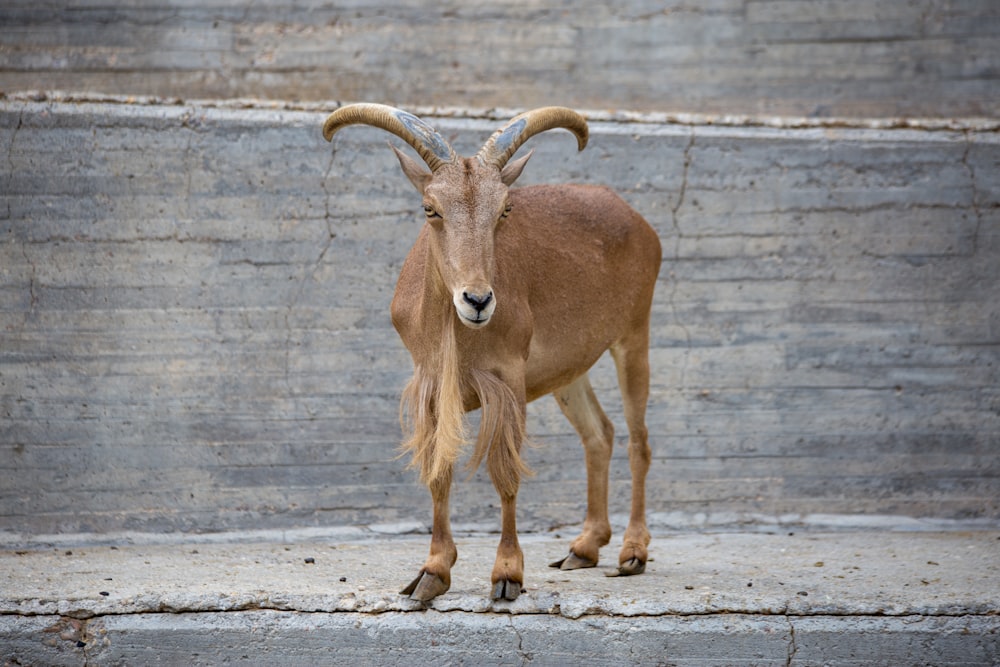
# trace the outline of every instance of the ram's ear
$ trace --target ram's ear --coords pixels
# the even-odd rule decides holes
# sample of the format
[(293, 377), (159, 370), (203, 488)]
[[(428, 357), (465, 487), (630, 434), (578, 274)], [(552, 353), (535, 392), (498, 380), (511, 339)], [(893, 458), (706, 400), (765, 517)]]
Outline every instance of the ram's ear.
[(526, 164), (533, 153), (533, 150), (528, 152), (525, 156), (507, 164), (501, 172), (501, 179), (504, 184), (508, 186), (512, 185), (520, 175)]
[(404, 173), (419, 193), (423, 194), (424, 190), (433, 177), (432, 173), (421, 167), (418, 163), (396, 147), (390, 143), (390, 145), (396, 156)]

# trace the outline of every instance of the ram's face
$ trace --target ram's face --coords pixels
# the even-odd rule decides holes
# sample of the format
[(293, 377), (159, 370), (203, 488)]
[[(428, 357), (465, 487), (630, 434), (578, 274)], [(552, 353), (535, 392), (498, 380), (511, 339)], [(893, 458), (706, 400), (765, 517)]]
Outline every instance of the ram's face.
[(522, 144), (535, 134), (556, 128), (565, 128), (575, 135), (580, 151), (586, 146), (588, 135), (587, 121), (578, 113), (562, 107), (547, 107), (519, 114), (495, 132), (473, 158), (461, 158), (441, 135), (424, 121), (403, 110), (381, 104), (357, 104), (345, 106), (332, 113), (324, 123), (323, 134), (328, 141), (344, 126), (356, 124), (367, 124), (389, 131), (407, 142), (420, 156), (430, 171), (424, 169), (399, 149), (393, 147), (405, 174), (423, 198), (424, 214), (429, 225), (433, 258), (438, 275), (448, 291), (460, 321), (471, 328), (480, 328), (488, 324), (498, 305), (498, 296), (493, 291), (495, 233), (510, 211), (508, 187), (518, 178), (530, 155), (511, 161)]
[(461, 322), (471, 328), (481, 328), (488, 324), (498, 304), (498, 297), (493, 288), (495, 269), (495, 234), (510, 212), (508, 188), (502, 181), (497, 168), (484, 166), (474, 159), (459, 161), (441, 168), (423, 190), (423, 212), (429, 227), (434, 259), (439, 274), (450, 293), (452, 303)]

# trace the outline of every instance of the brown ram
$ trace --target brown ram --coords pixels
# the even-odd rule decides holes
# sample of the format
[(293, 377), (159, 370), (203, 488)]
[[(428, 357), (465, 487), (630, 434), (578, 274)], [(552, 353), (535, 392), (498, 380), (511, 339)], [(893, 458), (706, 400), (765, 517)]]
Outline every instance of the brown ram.
[(588, 479), (586, 516), (582, 533), (571, 543), (569, 556), (552, 565), (566, 569), (596, 566), (600, 548), (609, 542), (608, 479), (614, 429), (596, 399), (586, 372), (609, 349), (616, 365), (629, 435), (629, 455), (632, 478), (632, 509), (619, 558), (618, 574), (640, 574), (645, 568), (650, 537), (645, 523), (645, 478), (651, 461), (645, 421), (649, 381), (648, 349), (650, 308), (661, 259), (659, 238), (647, 222), (609, 188), (580, 185), (547, 185), (510, 189), (531, 155), (510, 161), (521, 145), (536, 133), (563, 127), (574, 134), (582, 151), (589, 133), (584, 117), (566, 108), (548, 107), (518, 115), (492, 135), (475, 157), (463, 158), (429, 125), (407, 112), (383, 105), (356, 103), (336, 110), (322, 128), (327, 140), (348, 124), (367, 124), (394, 133), (415, 149), (431, 171), (393, 147), (405, 175), (421, 195), (426, 222), (402, 267), (391, 307), (392, 322), (413, 358), (414, 374), (401, 400), (409, 450), (434, 503), (430, 553), (418, 576), (401, 593), (425, 602), (448, 590), (457, 552), (450, 529), (449, 496), (455, 463), (466, 440), (464, 412), (482, 408), (481, 426), (469, 464), (474, 469), (484, 459), (501, 501), (501, 535), (491, 579), (493, 599), (515, 600), (523, 585), (523, 560), (516, 529), (516, 496), (526, 467), (521, 458), (527, 402), (552, 393), (583, 442)]

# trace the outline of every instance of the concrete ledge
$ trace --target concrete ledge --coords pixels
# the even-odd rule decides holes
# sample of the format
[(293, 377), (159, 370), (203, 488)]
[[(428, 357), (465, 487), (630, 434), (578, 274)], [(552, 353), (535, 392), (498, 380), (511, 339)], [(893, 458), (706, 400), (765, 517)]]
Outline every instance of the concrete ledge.
[[(54, 616), (21, 620), (5, 638), (9, 655), (40, 657), (39, 663), (58, 665), (154, 664), (173, 665), (250, 665), (279, 662), (284, 665), (346, 664), (355, 665), (566, 665), (584, 662), (589, 665), (813, 665), (991, 665), (996, 660), (998, 623), (995, 617), (924, 618), (920, 617), (875, 618), (750, 616), (589, 618), (581, 623), (553, 616), (505, 616), (427, 611), (419, 616), (390, 613), (375, 616), (355, 613), (327, 614), (252, 611), (235, 614), (147, 614), (129, 617), (104, 617), (81, 625)], [(95, 645), (73, 648), (75, 635), (94, 639)], [(39, 637), (48, 637), (51, 645), (40, 651)]]
[(589, 0), (555, 4), (538, 0), (445, 0), (437, 3), (305, 0), (253, 6), (231, 0), (120, 0), (114, 3), (78, 2), (69, 7), (27, 0), (6, 0), (0, 8), (0, 90), (71, 87), (117, 93), (230, 98), (387, 100), (403, 105), (436, 103), (539, 106), (555, 103), (576, 107), (670, 109), (825, 116), (950, 116), (992, 113), (1000, 103), (996, 72), (1000, 63), (1000, 17), (990, 0), (943, 3), (932, 0), (883, 0), (878, 3), (843, 3), (826, 0), (715, 0), (693, 3), (682, 0), (633, 0), (624, 6)]
[[(916, 130), (966, 132), (994, 132), (1000, 129), (1000, 118), (985, 116), (921, 117), (893, 115), (881, 117), (813, 116), (665, 111), (637, 111), (629, 109), (577, 108), (592, 123), (632, 123), (642, 125), (670, 125), (761, 128), (788, 130), (815, 129)], [(203, 109), (237, 110), (262, 112), (291, 111), (327, 114), (346, 102), (334, 100), (305, 101), (301, 100), (271, 100), (255, 97), (209, 99), (117, 94), (82, 91), (40, 90), (0, 91), (0, 100), (11, 103), (106, 104), (136, 107), (181, 106)], [(417, 116), (438, 119), (479, 119), (504, 122), (526, 109), (522, 107), (433, 105), (407, 105), (406, 109)]]
[[(562, 555), (570, 536), (529, 536), (523, 539), (526, 561), (525, 591), (515, 603), (491, 602), (486, 595), (496, 536), (461, 537), (452, 590), (426, 608), (396, 593), (420, 566), (427, 537), (402, 536), (348, 540), (340, 533), (292, 542), (217, 541), (208, 543), (39, 547), (0, 552), (0, 636), (5, 647), (2, 659), (13, 664), (138, 664), (155, 660), (163, 664), (251, 664), (263, 661), (303, 665), (331, 659), (348, 664), (422, 664), (444, 660), (452, 664), (565, 664), (586, 658), (590, 664), (946, 664), (989, 665), (1000, 657), (1000, 558), (996, 531), (922, 533), (857, 531), (772, 534), (716, 533), (662, 535), (654, 539), (648, 573), (634, 578), (606, 578), (601, 568), (566, 573), (545, 566)], [(609, 546), (603, 556), (612, 564), (615, 551)]]

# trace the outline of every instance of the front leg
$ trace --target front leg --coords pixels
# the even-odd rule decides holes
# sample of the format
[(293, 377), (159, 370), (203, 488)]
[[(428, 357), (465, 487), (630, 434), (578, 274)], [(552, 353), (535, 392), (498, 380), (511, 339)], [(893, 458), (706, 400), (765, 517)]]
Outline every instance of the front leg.
[(498, 546), (495, 564), (492, 572), (491, 579), (493, 585), (491, 595), (493, 600), (504, 599), (511, 601), (515, 600), (521, 592), (523, 584), (523, 553), (519, 545), (516, 527), (516, 494), (501, 498), (502, 528), (501, 540)]
[(528, 471), (519, 453), (525, 437), (526, 403), (523, 386), (523, 373), (504, 378), (492, 373), (478, 372), (473, 375), (475, 389), (484, 407), (478, 449), (487, 453), (487, 468), (501, 501), (501, 537), (491, 578), (493, 599), (515, 600), (520, 594), (523, 584), (523, 555), (518, 540), (516, 522), (516, 501), (521, 475)]
[(433, 517), (432, 536), (429, 556), (416, 578), (400, 592), (419, 602), (427, 602), (449, 590), (451, 582), (450, 572), (457, 559), (457, 550), (451, 533), (450, 524), (449, 499), (452, 480), (452, 469), (450, 465), (444, 474), (429, 483), (433, 506)]

